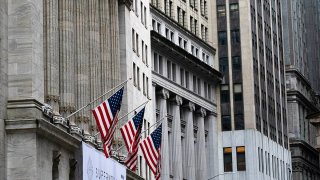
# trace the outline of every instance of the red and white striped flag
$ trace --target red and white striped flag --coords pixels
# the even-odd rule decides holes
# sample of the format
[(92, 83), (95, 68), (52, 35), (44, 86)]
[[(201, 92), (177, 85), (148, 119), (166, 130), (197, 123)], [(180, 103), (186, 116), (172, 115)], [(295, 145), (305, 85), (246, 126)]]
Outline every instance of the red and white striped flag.
[(100, 133), (103, 140), (106, 140), (107, 134), (108, 136), (109, 129), (111, 126), (116, 116), (120, 110), (121, 105), (122, 101), (124, 86), (109, 98), (98, 106), (92, 110), (94, 116)]
[(144, 107), (139, 113), (138, 113), (123, 126), (120, 129), (122, 135), (125, 142), (126, 148), (127, 146), (128, 155), (126, 160), (125, 163), (130, 170), (135, 171), (137, 163), (138, 144), (139, 144), (141, 137), (141, 131), (145, 109)]
[(142, 150), (144, 156), (149, 167), (153, 173), (156, 179), (156, 180), (160, 179), (161, 160), (160, 149), (161, 145), (162, 125), (161, 125), (146, 138), (140, 143), (140, 146)]

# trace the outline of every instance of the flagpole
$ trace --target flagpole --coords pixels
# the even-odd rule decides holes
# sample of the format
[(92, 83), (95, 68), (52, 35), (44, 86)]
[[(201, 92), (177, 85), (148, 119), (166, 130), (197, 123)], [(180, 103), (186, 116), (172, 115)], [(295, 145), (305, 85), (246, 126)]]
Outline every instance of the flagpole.
[[(142, 104), (135, 108), (131, 111), (127, 113), (123, 116), (118, 119), (118, 121), (122, 120), (124, 118), (129, 115), (129, 114), (133, 112), (137, 109), (146, 104), (151, 100), (149, 99)], [(99, 134), (101, 133), (99, 132), (98, 132), (93, 136), (95, 137)]]
[(106, 92), (92, 101), (86, 105), (82, 107), (76, 111), (66, 117), (65, 119), (69, 119), (69, 118), (77, 113), (87, 107), (93, 103), (107, 94), (121, 86), (126, 83), (133, 78), (130, 78), (128, 79), (125, 81), (124, 81), (118, 85)]
[(149, 130), (154, 126), (161, 122), (161, 120), (162, 122), (164, 118), (168, 117), (166, 114), (165, 116), (160, 119), (160, 120), (156, 122), (147, 129), (141, 132), (140, 135), (141, 137), (142, 135), (142, 134)]

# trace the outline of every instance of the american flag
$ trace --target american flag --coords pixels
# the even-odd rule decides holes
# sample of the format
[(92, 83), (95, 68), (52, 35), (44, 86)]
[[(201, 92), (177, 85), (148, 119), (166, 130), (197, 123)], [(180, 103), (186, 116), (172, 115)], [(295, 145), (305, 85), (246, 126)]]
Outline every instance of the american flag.
[(162, 129), (162, 125), (159, 126), (159, 127), (146, 138), (140, 143), (140, 147), (141, 147), (143, 154), (149, 167), (153, 173), (156, 179), (156, 180), (160, 179), (161, 159), (160, 153), (161, 141)]
[(126, 145), (128, 152), (128, 156), (125, 162), (125, 163), (130, 170), (135, 171), (137, 163), (138, 144), (139, 144), (141, 137), (140, 137), (143, 120), (145, 109), (144, 107), (139, 113), (138, 113), (123, 126), (120, 129), (122, 135)]
[(119, 90), (109, 98), (98, 106), (92, 110), (94, 116), (100, 133), (103, 140), (106, 140), (109, 133), (109, 130), (115, 118), (120, 110), (123, 94), (124, 87), (123, 87)]

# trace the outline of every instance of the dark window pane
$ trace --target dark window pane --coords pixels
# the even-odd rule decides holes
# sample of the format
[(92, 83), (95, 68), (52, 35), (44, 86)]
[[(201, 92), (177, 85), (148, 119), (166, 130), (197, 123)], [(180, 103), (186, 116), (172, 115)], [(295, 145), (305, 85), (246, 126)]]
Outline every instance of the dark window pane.
[(235, 45), (240, 43), (240, 34), (239, 30), (232, 30), (231, 33), (231, 42), (234, 46)]
[(226, 9), (224, 5), (221, 5), (217, 6), (217, 9), (218, 17), (225, 17), (226, 15)]
[(230, 16), (237, 16), (239, 13), (239, 7), (238, 3), (233, 3), (235, 4), (230, 4)]
[(230, 97), (229, 93), (229, 89), (225, 90), (221, 90), (221, 103), (229, 103), (230, 99), (229, 97)]
[(230, 147), (226, 148), (225, 147), (223, 151), (224, 153), (224, 172), (232, 172), (232, 148)]
[(244, 118), (243, 114), (236, 114), (234, 118), (235, 124), (235, 130), (243, 130), (244, 128)]
[(227, 33), (224, 31), (220, 32), (218, 34), (219, 41), (219, 45), (226, 45), (227, 43)]
[(224, 57), (222, 58), (220, 58), (219, 63), (220, 68), (220, 72), (224, 75), (226, 75), (227, 72), (228, 74), (228, 58)]
[(222, 131), (231, 131), (231, 120), (230, 116), (222, 116)]
[(241, 70), (241, 58), (238, 56), (236, 56), (232, 58), (233, 68), (235, 70)]
[(237, 147), (237, 170), (240, 171), (245, 171), (246, 169), (245, 153), (245, 147)]

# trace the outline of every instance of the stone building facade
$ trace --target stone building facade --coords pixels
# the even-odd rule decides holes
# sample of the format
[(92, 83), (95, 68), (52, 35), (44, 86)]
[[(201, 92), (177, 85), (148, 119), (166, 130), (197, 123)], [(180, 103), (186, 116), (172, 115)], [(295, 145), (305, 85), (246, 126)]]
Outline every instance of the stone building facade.
[(316, 138), (317, 134), (316, 129), (311, 120), (306, 117), (319, 111), (319, 105), (318, 101), (319, 97), (319, 72), (318, 70), (320, 65), (319, 58), (319, 21), (319, 1), (289, 1), (285, 0), (282, 7), (283, 11), (282, 15), (284, 24), (283, 28), (286, 33), (284, 35), (284, 46), (288, 48), (284, 53), (286, 61), (286, 85), (287, 93), (288, 115), (289, 128), (290, 148), (292, 153), (293, 175), (293, 179), (319, 179), (320, 172), (319, 161), (319, 153), (316, 149)]
[[(82, 179), (79, 175), (82, 169), (79, 164), (81, 157), (77, 156), (82, 140), (99, 149), (101, 148), (101, 141), (97, 132), (97, 128), (92, 117), (90, 110), (108, 96), (111, 92), (68, 120), (64, 118), (113, 87), (122, 82), (121, 73), (119, 19), (120, 7), (131, 8), (131, 1), (106, 0), (59, 0), (55, 1), (45, 0), (18, 1), (6, 0), (0, 0), (0, 127), (0, 179), (54, 179)], [(142, 179), (129, 172), (131, 179)]]
[(215, 179), (291, 179), (291, 156), (289, 148), (287, 112), (286, 101), (285, 76), (283, 37), (281, 11), (282, 0), (215, 0), (213, 4), (214, 14), (217, 32), (217, 56), (219, 59), (219, 70), (223, 74), (223, 78), (219, 92), (218, 122), (219, 140), (219, 156), (223, 160), (219, 162), (219, 175)]
[(163, 133), (161, 171), (161, 178), (166, 180), (173, 179), (177, 180), (186, 179), (191, 179), (206, 180), (212, 177), (218, 172), (217, 131), (217, 103), (215, 94), (217, 84), (221, 79), (221, 75), (215, 68), (214, 64), (216, 51), (209, 43), (209, 24), (211, 18), (207, 11), (209, 7), (209, 1), (204, 1), (186, 2), (175, 0), (169, 0), (167, 1), (151, 1), (150, 11), (152, 24), (151, 39), (152, 75), (152, 88), (154, 111), (156, 120), (163, 123)]

